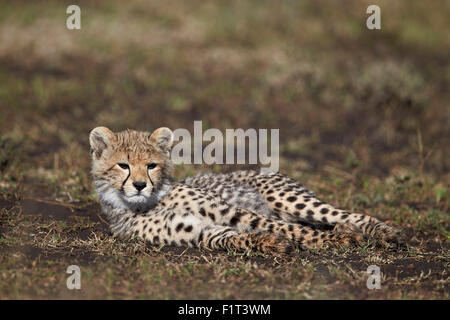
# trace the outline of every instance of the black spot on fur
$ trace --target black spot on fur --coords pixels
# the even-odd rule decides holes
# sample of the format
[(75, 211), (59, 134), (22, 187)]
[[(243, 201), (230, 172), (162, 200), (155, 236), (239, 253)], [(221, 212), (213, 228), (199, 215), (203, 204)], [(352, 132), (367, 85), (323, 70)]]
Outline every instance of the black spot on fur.
[(323, 203), (321, 202), (314, 202), (313, 205), (315, 207), (317, 207), (321, 205)]
[(303, 203), (297, 203), (295, 207), (297, 207), (295, 208), (301, 210), (305, 208), (307, 206)]
[(254, 219), (250, 222), (250, 225), (253, 230), (254, 229), (257, 227), (261, 219), (259, 217)]
[(230, 219), (230, 224), (231, 226), (235, 226), (240, 220), (239, 217), (235, 216), (234, 217)]

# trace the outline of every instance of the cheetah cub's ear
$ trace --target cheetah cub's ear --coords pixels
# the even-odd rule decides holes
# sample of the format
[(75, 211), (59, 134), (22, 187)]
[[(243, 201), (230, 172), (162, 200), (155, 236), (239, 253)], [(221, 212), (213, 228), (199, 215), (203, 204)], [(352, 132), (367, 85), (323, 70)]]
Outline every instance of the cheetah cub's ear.
[(91, 132), (89, 137), (92, 155), (97, 159), (100, 158), (104, 150), (108, 148), (116, 139), (115, 134), (109, 129), (105, 127), (95, 127)]
[(162, 127), (157, 129), (151, 134), (150, 139), (152, 143), (156, 144), (159, 148), (165, 152), (169, 153), (171, 149), (173, 142), (173, 133), (169, 128), (165, 127)]

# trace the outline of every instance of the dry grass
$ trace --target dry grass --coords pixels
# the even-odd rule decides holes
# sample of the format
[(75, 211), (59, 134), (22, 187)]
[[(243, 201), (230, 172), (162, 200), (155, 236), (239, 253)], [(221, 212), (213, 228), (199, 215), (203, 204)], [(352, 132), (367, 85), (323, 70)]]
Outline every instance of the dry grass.
[[(236, 298), (308, 299), (312, 298), (449, 299), (449, 289), (450, 111), (448, 87), (450, 83), (448, 1), (376, 1), (382, 8), (382, 31), (370, 31), (365, 28), (365, 9), (370, 2), (292, 1), (172, 1), (82, 2), (82, 30), (72, 32), (65, 28), (67, 1), (2, 1), (0, 10), (0, 298)], [(193, 129), (193, 120), (202, 120), (205, 128), (280, 128), (281, 170), (310, 187), (323, 199), (352, 210), (374, 214), (404, 229), (411, 244), (407, 252), (387, 252), (369, 248), (321, 253), (301, 252), (279, 259), (257, 255), (148, 247), (136, 241), (119, 241), (111, 238), (98, 206), (89, 175), (88, 131), (99, 124), (118, 130), (129, 128), (149, 130), (162, 126)], [(82, 266), (82, 290), (75, 292), (66, 289), (66, 268), (73, 263)], [(382, 289), (374, 292), (366, 289), (366, 267), (377, 263), (383, 272)], [(177, 166), (175, 174), (179, 178), (202, 171), (234, 170), (239, 167)]]

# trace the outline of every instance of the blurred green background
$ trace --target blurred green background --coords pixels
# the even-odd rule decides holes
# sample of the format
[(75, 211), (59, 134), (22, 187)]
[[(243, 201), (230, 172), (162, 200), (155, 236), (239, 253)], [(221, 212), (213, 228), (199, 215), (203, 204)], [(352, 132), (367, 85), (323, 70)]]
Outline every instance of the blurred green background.
[[(3, 201), (32, 197), (77, 206), (93, 205), (91, 212), (99, 212), (89, 173), (90, 162), (88, 136), (92, 128), (102, 125), (118, 131), (128, 128), (150, 131), (162, 126), (192, 130), (194, 120), (202, 120), (205, 128), (280, 128), (280, 170), (312, 188), (325, 200), (349, 209), (375, 214), (415, 233), (418, 242), (437, 241), (440, 245), (434, 247), (435, 261), (448, 258), (448, 250), (440, 247), (449, 240), (450, 130), (450, 0), (343, 1), (234, 1), (51, 1), (1, 0), (0, 5), (0, 194)], [(45, 225), (28, 223), (19, 215), (13, 219), (11, 211), (2, 211), (0, 222), (0, 249), (7, 252), (16, 246), (39, 247), (49, 251), (60, 248), (63, 255), (80, 246), (74, 234), (64, 234), (65, 226), (29, 232), (30, 224), (39, 229)], [(285, 283), (290, 293), (276, 291), (278, 297), (329, 297), (328, 293), (305, 293), (288, 278), (274, 281), (252, 290), (261, 294), (246, 294), (238, 271), (235, 284), (215, 293), (215, 297), (271, 297), (278, 283)], [(446, 296), (441, 287), (449, 284), (444, 265), (429, 262), (436, 267), (434, 281), (426, 287), (439, 296)], [(10, 297), (27, 287), (27, 276), (13, 289), (14, 275), (4, 271), (0, 276), (6, 297)], [(366, 8), (373, 3), (381, 7), (381, 30), (368, 30)], [(81, 30), (68, 30), (66, 9), (72, 3), (81, 7)], [(238, 169), (242, 167), (177, 166), (175, 173), (178, 178), (201, 171)], [(183, 291), (171, 292), (143, 292), (146, 297), (185, 297)], [(93, 259), (111, 252), (112, 248), (95, 249), (89, 244), (82, 247), (84, 252), (91, 249)], [(11, 269), (23, 261), (5, 253), (1, 262)], [(209, 289), (192, 280), (198, 298), (208, 294)], [(116, 245), (116, 256), (124, 257), (128, 254)], [(37, 238), (25, 240), (24, 234), (38, 234)], [(50, 241), (53, 230), (61, 237)], [(26, 296), (40, 296), (32, 289)], [(402, 291), (389, 297), (404, 297)], [(82, 224), (81, 228), (92, 228), (91, 224)]]
[[(70, 148), (86, 150), (88, 132), (95, 126), (104, 125), (116, 130), (131, 128), (150, 131), (160, 126), (192, 129), (194, 120), (202, 120), (205, 128), (280, 128), (281, 154), (285, 161), (303, 159), (305, 169), (318, 170), (326, 164), (356, 166), (376, 174), (389, 174), (395, 166), (419, 168), (418, 133), (424, 147), (434, 151), (424, 164), (425, 171), (440, 176), (448, 172), (450, 136), (449, 114), (450, 48), (448, 1), (222, 1), (207, 2), (203, 1), (80, 1), (82, 30), (67, 30), (65, 9), (71, 1), (3, 1), (0, 5), (0, 80), (1, 136), (26, 144), (27, 152), (52, 154)], [(382, 30), (366, 29), (366, 7), (374, 2), (381, 7)]]

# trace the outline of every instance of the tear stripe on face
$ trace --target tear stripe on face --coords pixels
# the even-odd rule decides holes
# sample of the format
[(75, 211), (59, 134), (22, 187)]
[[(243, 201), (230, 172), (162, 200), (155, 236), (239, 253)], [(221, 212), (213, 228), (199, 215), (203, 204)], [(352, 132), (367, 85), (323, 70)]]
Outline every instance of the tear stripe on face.
[(93, 183), (99, 196), (100, 202), (116, 208), (127, 210), (144, 212), (154, 207), (170, 190), (171, 186), (168, 180), (163, 182), (159, 188), (155, 190), (151, 193), (150, 197), (140, 196), (136, 200), (138, 201), (132, 201), (133, 197), (130, 198), (126, 196), (118, 190), (111, 186), (107, 181), (103, 180), (98, 180)]

